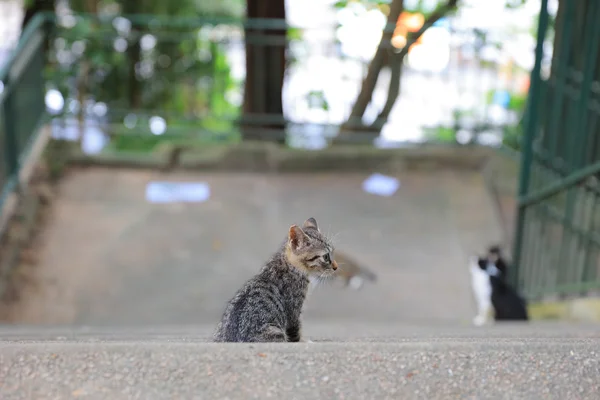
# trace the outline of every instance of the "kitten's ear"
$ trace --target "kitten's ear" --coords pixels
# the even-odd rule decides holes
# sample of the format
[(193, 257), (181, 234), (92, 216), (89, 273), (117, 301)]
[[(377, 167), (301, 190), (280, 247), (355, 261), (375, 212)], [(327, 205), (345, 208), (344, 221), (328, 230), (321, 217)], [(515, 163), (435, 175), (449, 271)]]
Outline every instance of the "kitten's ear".
[(493, 255), (501, 256), (501, 249), (499, 245), (491, 245), (488, 250), (488, 254)]
[(477, 263), (480, 268), (484, 270), (488, 267), (487, 266), (488, 261), (486, 258), (478, 257), (477, 258)]
[(495, 263), (498, 269), (504, 274), (506, 274), (508, 270), (508, 266), (504, 259), (500, 257)]
[(307, 244), (309, 239), (307, 235), (303, 232), (301, 228), (296, 225), (292, 225), (289, 230), (288, 239), (291, 246), (293, 250), (299, 249), (300, 248)]
[(312, 228), (318, 230), (319, 230), (317, 223), (317, 222), (314, 217), (310, 217), (304, 222), (303, 227), (304, 228)]

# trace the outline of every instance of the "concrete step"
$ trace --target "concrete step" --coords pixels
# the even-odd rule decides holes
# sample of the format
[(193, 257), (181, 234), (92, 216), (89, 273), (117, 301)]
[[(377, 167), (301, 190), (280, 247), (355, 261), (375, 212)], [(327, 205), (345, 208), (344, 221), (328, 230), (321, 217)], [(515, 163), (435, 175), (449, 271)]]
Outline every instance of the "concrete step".
[(541, 324), (492, 326), (483, 328), (433, 325), (423, 326), (386, 325), (366, 326), (339, 321), (326, 324), (306, 323), (306, 336), (315, 343), (281, 344), (219, 344), (207, 342), (213, 326), (156, 328), (65, 328), (7, 327), (0, 329), (0, 389), (3, 400), (22, 399), (250, 399), (254, 398), (309, 399), (437, 399), (463, 398), (486, 399), (593, 399), (600, 393), (600, 328), (596, 325)]

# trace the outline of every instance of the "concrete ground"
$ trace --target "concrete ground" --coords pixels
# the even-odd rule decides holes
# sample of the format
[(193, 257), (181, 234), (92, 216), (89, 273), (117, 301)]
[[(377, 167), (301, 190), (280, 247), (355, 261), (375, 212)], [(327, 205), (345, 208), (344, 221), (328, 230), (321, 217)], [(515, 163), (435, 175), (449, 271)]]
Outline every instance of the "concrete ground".
[(204, 342), (212, 327), (98, 331), (0, 328), (0, 389), (3, 400), (53, 399), (224, 399), (237, 400), (274, 398), (283, 399), (505, 399), (509, 400), (552, 399), (596, 399), (600, 390), (600, 359), (597, 354), (600, 348), (597, 326), (554, 325), (500, 326), (485, 328), (453, 328), (437, 326), (373, 326), (329, 323), (323, 326), (311, 325), (306, 329), (312, 337), (343, 338), (347, 341), (283, 344), (221, 344)]
[[(314, 215), (323, 230), (334, 237), (338, 247), (378, 274), (378, 281), (355, 291), (334, 286), (320, 288), (314, 292), (306, 307), (306, 318), (315, 321), (338, 319), (368, 323), (422, 321), (470, 322), (474, 311), (466, 260), (470, 253), (482, 249), (501, 237), (495, 215), (479, 173), (444, 171), (399, 172), (401, 187), (393, 197), (380, 197), (362, 192), (361, 185), (367, 174), (262, 175), (247, 173), (177, 173), (166, 175), (159, 172), (89, 168), (71, 170), (60, 185), (47, 227), (36, 250), (41, 263), (35, 267), (36, 284), (24, 288), (20, 301), (11, 308), (11, 322), (30, 324), (123, 325), (216, 324), (225, 304), (242, 282), (257, 271), (285, 236), (289, 226)], [(203, 203), (159, 205), (149, 204), (144, 197), (146, 183), (152, 180), (205, 181), (211, 185), (211, 199)]]

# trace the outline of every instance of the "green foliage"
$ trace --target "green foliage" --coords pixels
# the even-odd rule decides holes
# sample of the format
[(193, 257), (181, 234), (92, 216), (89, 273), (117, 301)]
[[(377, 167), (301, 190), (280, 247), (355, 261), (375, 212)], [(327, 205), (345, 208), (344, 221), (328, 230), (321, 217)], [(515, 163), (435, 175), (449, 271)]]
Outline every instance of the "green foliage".
[(456, 138), (456, 133), (457, 131), (455, 127), (437, 126), (439, 127), (428, 128), (424, 128), (423, 130), (425, 138), (429, 141), (435, 142), (448, 143), (457, 143)]
[[(113, 147), (147, 150), (164, 141), (215, 140), (236, 140), (235, 120), (240, 113), (239, 104), (233, 103), (231, 93), (241, 92), (242, 82), (233, 79), (229, 59), (226, 54), (229, 46), (228, 38), (242, 31), (240, 24), (206, 24), (182, 23), (182, 19), (196, 16), (239, 17), (244, 13), (244, 0), (232, 0), (211, 4), (194, 0), (171, 2), (151, 2), (70, 0), (73, 10), (86, 13), (77, 15), (74, 24), (66, 24), (60, 19), (51, 37), (48, 67), (45, 72), (48, 85), (61, 91), (66, 100), (65, 115), (73, 114), (77, 117), (87, 104), (104, 103), (108, 112), (103, 118), (112, 129)], [(166, 119), (167, 131), (161, 136), (150, 135), (148, 119), (152, 114)], [(134, 128), (125, 127), (124, 120), (127, 115), (136, 115), (138, 122)], [(94, 17), (93, 12), (97, 10), (99, 17)], [(124, 19), (120, 12), (128, 12)], [(159, 16), (170, 17), (158, 20)]]
[(347, 7), (350, 3), (355, 2), (359, 2), (368, 7), (376, 7), (387, 4), (390, 4), (392, 0), (359, 0), (361, 1), (355, 0), (340, 0), (335, 3), (334, 3), (333, 7), (339, 9)]
[(290, 41), (301, 40), (302, 38), (302, 29), (298, 28), (291, 27), (287, 29), (287, 36)]
[[(516, 112), (521, 116), (518, 125), (508, 125), (503, 127), (503, 144), (508, 147), (514, 150), (520, 150), (523, 126), (522, 125), (522, 119), (527, 103), (527, 94), (514, 93), (510, 93), (510, 98), (506, 109)], [(489, 90), (486, 95), (486, 100), (487, 104), (491, 104), (494, 96), (495, 90)]]
[(511, 96), (508, 106), (508, 110), (513, 110), (519, 112), (524, 112), (527, 101), (527, 94), (519, 94), (513, 93)]
[(164, 144), (186, 147), (218, 143), (235, 143), (241, 141), (241, 136), (238, 131), (218, 132), (204, 130), (199, 123), (180, 121), (175, 125), (170, 127), (164, 135), (148, 135), (146, 131), (142, 129), (134, 130), (129, 130), (121, 125), (113, 131), (114, 138), (104, 150), (105, 152), (118, 151), (122, 151), (132, 153), (144, 153), (156, 151)]
[(527, 1), (528, 0), (506, 0), (505, 8), (512, 9), (518, 8), (524, 5)]
[(520, 151), (522, 138), (522, 128), (521, 124), (514, 126), (508, 126), (504, 127), (503, 132), (504, 136), (503, 137), (503, 144), (509, 148), (514, 149), (512, 150)]
[(329, 104), (325, 96), (323, 91), (314, 91), (314, 90), (307, 93), (307, 98), (309, 106), (313, 108), (319, 108), (323, 110), (328, 111), (330, 108)]
[[(525, 108), (527, 101), (527, 93), (522, 94), (514, 92), (509, 92), (510, 97), (509, 102), (506, 109), (516, 112), (521, 113), (525, 110)], [(496, 91), (494, 88), (486, 93), (486, 100), (487, 104), (492, 104), (493, 98)]]
[[(342, 9), (347, 7), (353, 3), (359, 3), (364, 6), (368, 10), (378, 8), (385, 5), (390, 5), (392, 2), (392, 0), (340, 0), (333, 4), (333, 7), (337, 9)], [(414, 7), (407, 6), (405, 3), (404, 10), (408, 12), (415, 13), (420, 13), (426, 15), (428, 15), (432, 10), (429, 3), (422, 0), (419, 0)], [(439, 0), (435, 7), (437, 7), (446, 1)]]

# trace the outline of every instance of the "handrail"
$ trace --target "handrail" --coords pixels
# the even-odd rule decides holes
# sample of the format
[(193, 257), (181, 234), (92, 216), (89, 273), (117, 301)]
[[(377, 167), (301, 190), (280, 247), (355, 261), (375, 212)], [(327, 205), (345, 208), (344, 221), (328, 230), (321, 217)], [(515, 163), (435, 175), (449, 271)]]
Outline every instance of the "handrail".
[[(534, 155), (533, 140), (539, 123), (538, 114), (538, 106), (541, 95), (541, 69), (542, 59), (544, 52), (544, 42), (549, 22), (548, 5), (548, 0), (541, 0), (541, 5), (539, 18), (535, 52), (535, 63), (530, 75), (530, 85), (528, 103), (526, 113), (521, 162), (519, 177), (518, 192), (519, 198), (526, 196), (529, 188)], [(520, 266), (522, 251), (522, 246), (525, 230), (525, 208), (519, 204), (514, 240), (513, 259), (515, 263), (512, 274), (509, 277), (512, 284), (517, 287), (521, 286)]]
[[(33, 96), (41, 102), (43, 110), (43, 87), (38, 86), (39, 92), (33, 95), (31, 91), (19, 92), (20, 81), (26, 72), (32, 56), (37, 56), (35, 53), (46, 36), (44, 25), (48, 20), (47, 14), (39, 13), (34, 16), (24, 29), (15, 48), (10, 52), (5, 63), (0, 69), (0, 82), (4, 84), (4, 89), (0, 95), (0, 109), (2, 116), (0, 122), (3, 126), (1, 131), (3, 146), (0, 150), (0, 162), (4, 164), (4, 170), (1, 177), (3, 181), (0, 190), (0, 213), (8, 195), (18, 187), (18, 175), (20, 171), (20, 160), (28, 151), (35, 130), (34, 126), (39, 116), (40, 120), (43, 112), (36, 116), (36, 120), (31, 119), (32, 115), (24, 118), (18, 112), (16, 104), (18, 96)], [(24, 128), (27, 132), (23, 133)]]
[(21, 53), (28, 42), (39, 29), (45, 24), (48, 19), (47, 15), (44, 13), (37, 13), (25, 27), (16, 47), (10, 54), (6, 62), (2, 68), (0, 68), (0, 81), (7, 83), (9, 73), (17, 57)]
[(600, 173), (600, 161), (577, 171), (560, 180), (556, 183), (532, 195), (526, 196), (520, 199), (519, 200), (519, 207), (524, 208), (536, 203), (540, 202), (570, 187), (595, 174)]

